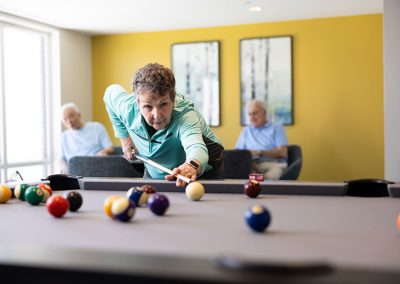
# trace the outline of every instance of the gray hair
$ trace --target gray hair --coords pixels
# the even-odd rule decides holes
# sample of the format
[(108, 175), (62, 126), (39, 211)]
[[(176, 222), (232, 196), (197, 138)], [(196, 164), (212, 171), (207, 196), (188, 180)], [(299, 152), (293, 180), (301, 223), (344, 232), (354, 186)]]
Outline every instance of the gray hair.
[(65, 104), (61, 106), (61, 114), (63, 114), (66, 109), (70, 109), (70, 108), (75, 110), (76, 112), (80, 113), (80, 111), (78, 107), (75, 103), (71, 102), (67, 103), (65, 103)]
[(261, 100), (258, 100), (254, 99), (256, 100), (251, 100), (248, 104), (248, 108), (250, 108), (252, 106), (257, 106), (262, 109), (266, 112), (267, 112), (267, 106), (265, 102)]
[(78, 107), (75, 103), (69, 102), (70, 103), (65, 103), (65, 104), (61, 106), (61, 113), (60, 111), (61, 120), (64, 121), (64, 112), (68, 109), (73, 109), (76, 113), (80, 113), (80, 111)]

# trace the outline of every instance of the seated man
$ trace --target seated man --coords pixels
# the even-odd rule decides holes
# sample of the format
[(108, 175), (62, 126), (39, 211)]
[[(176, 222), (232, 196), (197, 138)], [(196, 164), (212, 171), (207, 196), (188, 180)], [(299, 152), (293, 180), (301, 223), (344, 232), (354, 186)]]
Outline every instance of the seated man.
[(113, 153), (113, 146), (109, 136), (104, 126), (98, 122), (88, 122), (84, 123), (81, 119), (81, 114), (77, 106), (73, 103), (67, 103), (62, 106), (62, 120), (64, 125), (67, 129), (62, 133), (61, 140), (61, 158), (60, 165), (62, 173), (68, 173), (68, 161), (74, 156), (95, 156), (93, 155), (103, 156), (108, 155)]
[(248, 113), (251, 125), (245, 127), (242, 131), (235, 147), (237, 149), (243, 149), (250, 150), (253, 157), (252, 170), (257, 173), (263, 174), (265, 179), (278, 180), (280, 177), (284, 169), (287, 168), (287, 157), (288, 151), (287, 146), (288, 142), (284, 127), (282, 125), (268, 122), (267, 117), (267, 108), (263, 101), (253, 100), (248, 105)]

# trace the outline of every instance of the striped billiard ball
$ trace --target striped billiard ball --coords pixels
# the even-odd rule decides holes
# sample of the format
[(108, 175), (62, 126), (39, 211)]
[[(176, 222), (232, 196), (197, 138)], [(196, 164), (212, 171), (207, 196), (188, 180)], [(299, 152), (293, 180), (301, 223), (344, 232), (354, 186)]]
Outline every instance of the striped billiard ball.
[(52, 189), (49, 184), (41, 183), (43, 184), (38, 184), (37, 187), (42, 189), (44, 194), (44, 197), (42, 202), (45, 203), (46, 203), (47, 200), (53, 193)]
[(146, 186), (138, 187), (131, 187), (127, 192), (127, 197), (135, 203), (136, 207), (141, 207), (147, 204), (148, 199), (151, 194), (155, 193), (155, 191), (154, 187), (144, 185)]
[(135, 214), (136, 208), (136, 207), (133, 201), (128, 198), (122, 197), (120, 197), (112, 202), (111, 211), (113, 218), (123, 222), (127, 222), (131, 220)]
[(21, 183), (16, 186), (14, 190), (14, 194), (16, 198), (22, 201), (25, 201), (25, 192), (26, 190), (30, 185), (23, 183)]

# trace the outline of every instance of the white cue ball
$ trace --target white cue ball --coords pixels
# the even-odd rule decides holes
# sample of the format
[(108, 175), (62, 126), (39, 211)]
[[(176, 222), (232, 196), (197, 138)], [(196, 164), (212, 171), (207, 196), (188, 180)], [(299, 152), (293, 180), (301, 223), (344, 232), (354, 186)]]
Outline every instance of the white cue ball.
[(197, 201), (201, 199), (203, 196), (205, 192), (204, 186), (201, 183), (197, 182), (192, 182), (188, 184), (185, 191), (187, 197), (193, 201)]

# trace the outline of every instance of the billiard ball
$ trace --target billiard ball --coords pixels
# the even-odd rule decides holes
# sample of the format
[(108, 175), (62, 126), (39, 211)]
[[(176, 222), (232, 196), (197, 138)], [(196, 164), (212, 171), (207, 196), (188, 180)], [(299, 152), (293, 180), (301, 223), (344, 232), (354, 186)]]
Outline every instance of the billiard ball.
[(155, 215), (160, 215), (158, 216), (164, 215), (167, 210), (169, 207), (169, 201), (166, 195), (158, 193), (154, 193), (156, 194), (151, 195), (148, 200), (148, 204), (147, 204), (149, 208)]
[(127, 222), (130, 221), (135, 214), (136, 207), (133, 201), (128, 198), (122, 197), (121, 197), (113, 201), (111, 208), (112, 216), (116, 219), (123, 222)]
[(144, 185), (143, 187), (131, 187), (127, 192), (127, 197), (134, 202), (136, 207), (140, 207), (146, 205), (148, 200), (149, 196), (154, 193), (153, 189), (149, 187), (147, 188), (146, 189)]
[(256, 232), (264, 232), (265, 230), (269, 225), (271, 221), (271, 217), (270, 213), (267, 208), (261, 205), (254, 205), (248, 209), (245, 215), (245, 218), (246, 222), (250, 228)]
[(38, 186), (30, 186), (25, 190), (25, 194), (24, 198), (28, 203), (32, 205), (36, 205), (40, 204), (43, 200), (44, 194), (42, 189), (37, 187)]
[(11, 189), (5, 185), (0, 185), (0, 203), (5, 203), (9, 201), (11, 199), (12, 193)]
[(157, 193), (156, 192), (156, 188), (154, 186), (146, 184), (147, 185), (144, 185), (140, 188), (144, 191), (149, 194)]
[(252, 198), (256, 198), (260, 193), (261, 191), (261, 187), (260, 183), (256, 180), (250, 180), (244, 184), (244, 193), (248, 196)]
[(106, 215), (111, 218), (115, 218), (114, 217), (111, 210), (113, 202), (122, 197), (115, 195), (111, 195), (113, 196), (110, 196), (104, 201), (103, 208)]
[(52, 189), (49, 184), (41, 183), (43, 184), (38, 184), (37, 187), (42, 189), (44, 194), (43, 197), (44, 195), (43, 201), (41, 202), (45, 203), (47, 200), (53, 193)]
[(64, 197), (69, 201), (69, 209), (71, 212), (75, 212), (82, 206), (83, 200), (81, 194), (76, 191), (70, 191), (64, 193)]
[(197, 201), (201, 199), (203, 196), (205, 192), (204, 186), (201, 183), (197, 182), (192, 182), (188, 184), (186, 188), (185, 193), (187, 197), (188, 198), (193, 201)]
[(400, 233), (400, 212), (397, 217), (397, 228)]
[(69, 206), (69, 202), (67, 199), (60, 195), (54, 195), (50, 197), (49, 197), (46, 202), (46, 206), (47, 208), (49, 213), (55, 217), (60, 218), (64, 216), (64, 215), (68, 210)]
[(25, 192), (26, 190), (30, 185), (24, 183), (20, 183), (22, 184), (19, 184), (15, 187), (14, 192), (16, 198), (22, 201), (25, 201)]

